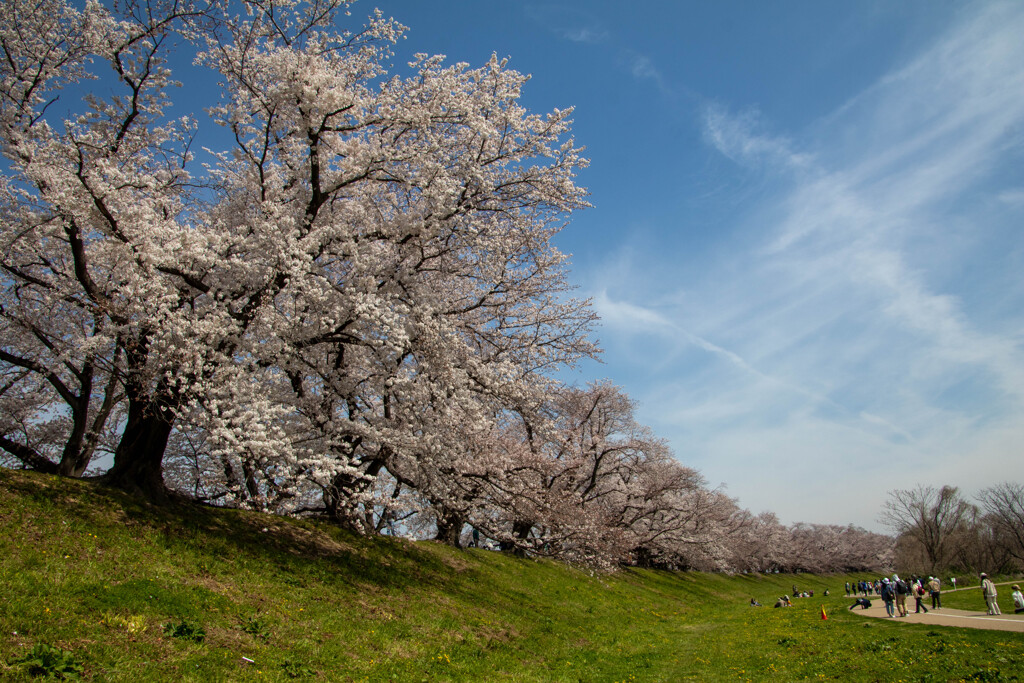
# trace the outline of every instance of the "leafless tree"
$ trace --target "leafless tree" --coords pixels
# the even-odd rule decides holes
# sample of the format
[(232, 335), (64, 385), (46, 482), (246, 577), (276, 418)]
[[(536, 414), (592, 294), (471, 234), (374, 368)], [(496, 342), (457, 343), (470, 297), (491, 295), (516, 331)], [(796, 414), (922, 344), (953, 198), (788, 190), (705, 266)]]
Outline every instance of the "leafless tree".
[(975, 507), (961, 496), (957, 487), (945, 486), (939, 489), (920, 486), (914, 489), (891, 491), (879, 519), (896, 533), (904, 542), (915, 541), (921, 546), (929, 573), (933, 573), (944, 567), (951, 557), (953, 549), (951, 542), (956, 532), (968, 522)]
[(986, 513), (996, 539), (1006, 546), (1006, 551), (1019, 562), (1024, 563), (1024, 485), (1007, 482), (982, 490), (978, 495), (978, 500)]

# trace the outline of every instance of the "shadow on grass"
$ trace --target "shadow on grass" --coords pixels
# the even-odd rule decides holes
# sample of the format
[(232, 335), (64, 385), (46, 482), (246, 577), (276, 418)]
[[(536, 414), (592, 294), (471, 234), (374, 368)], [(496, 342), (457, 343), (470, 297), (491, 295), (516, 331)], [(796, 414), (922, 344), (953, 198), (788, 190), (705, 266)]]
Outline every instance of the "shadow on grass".
[[(408, 541), (384, 537), (364, 538), (323, 521), (293, 519), (269, 514), (215, 507), (180, 499), (158, 506), (93, 482), (0, 468), (0, 523), (7, 514), (67, 517), (75, 526), (97, 530), (122, 525), (169, 551), (197, 550), (242, 565), (251, 563), (274, 567), (286, 583), (302, 586), (321, 577), (363, 587), (370, 585), (391, 590), (417, 586), (448, 583), (445, 577), (454, 571), (438, 551), (429, 552)], [(9, 491), (13, 498), (34, 502), (34, 511), (25, 509), (5, 513), (2, 489)]]

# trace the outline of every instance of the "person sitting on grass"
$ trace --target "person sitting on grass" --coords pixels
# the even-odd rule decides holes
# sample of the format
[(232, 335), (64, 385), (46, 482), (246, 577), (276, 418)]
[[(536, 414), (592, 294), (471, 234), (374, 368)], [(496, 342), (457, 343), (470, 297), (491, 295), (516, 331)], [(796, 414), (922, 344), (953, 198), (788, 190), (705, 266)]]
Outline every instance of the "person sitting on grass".
[(859, 606), (863, 609), (869, 609), (871, 606), (871, 601), (866, 598), (862, 597), (858, 597), (855, 601), (848, 609), (852, 611), (855, 607)]
[(778, 599), (774, 605), (775, 608), (784, 607), (790, 607), (792, 604), (788, 596), (784, 595)]
[(751, 607), (761, 607), (762, 605), (755, 599), (757, 598), (752, 597), (749, 603)]
[(1024, 595), (1021, 591), (1019, 585), (1015, 584), (1012, 587), (1013, 592), (1012, 597), (1015, 609), (1015, 614), (1024, 613)]

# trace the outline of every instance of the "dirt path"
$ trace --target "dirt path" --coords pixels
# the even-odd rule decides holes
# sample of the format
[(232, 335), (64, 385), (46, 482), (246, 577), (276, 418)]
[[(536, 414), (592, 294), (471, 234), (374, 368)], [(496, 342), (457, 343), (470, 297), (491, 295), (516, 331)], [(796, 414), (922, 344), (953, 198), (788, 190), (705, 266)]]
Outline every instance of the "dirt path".
[[(911, 597), (908, 601), (908, 615), (904, 617), (891, 618), (895, 621), (903, 623), (918, 623), (992, 630), (1024, 632), (1024, 614), (1006, 614), (991, 616), (984, 611), (970, 611), (947, 608), (931, 609), (926, 613), (914, 613), (914, 601)], [(853, 612), (864, 616), (888, 619), (883, 602), (878, 596), (869, 596), (873, 606), (866, 610), (856, 607)], [(847, 607), (854, 601), (852, 597)]]

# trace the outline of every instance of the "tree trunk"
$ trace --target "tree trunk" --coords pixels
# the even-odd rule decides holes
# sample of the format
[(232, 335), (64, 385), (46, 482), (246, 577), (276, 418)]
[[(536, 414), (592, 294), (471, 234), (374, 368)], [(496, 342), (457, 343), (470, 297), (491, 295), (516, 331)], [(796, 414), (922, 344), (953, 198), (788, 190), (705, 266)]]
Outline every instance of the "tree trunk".
[(531, 522), (519, 520), (514, 522), (512, 526), (512, 535), (515, 541), (503, 541), (499, 543), (499, 549), (506, 552), (511, 551), (516, 557), (526, 557), (525, 541), (528, 539), (533, 527)]
[(114, 466), (100, 479), (103, 483), (155, 502), (166, 502), (168, 493), (163, 480), (162, 461), (173, 426), (174, 412), (169, 407), (156, 405), (153, 401), (130, 400), (128, 420), (114, 457)]
[(375, 459), (368, 462), (362, 476), (356, 476), (346, 473), (340, 473), (333, 478), (330, 486), (324, 489), (323, 496), (326, 511), (329, 517), (343, 527), (361, 534), (372, 534), (375, 529), (371, 513), (360, 514), (359, 510), (350, 504), (359, 494), (364, 492), (372, 484), (373, 478), (377, 476), (383, 467), (383, 459)]
[(63, 451), (61, 461), (58, 467), (58, 472), (61, 476), (74, 477), (81, 477), (88, 465), (88, 460), (85, 456), (85, 439), (88, 427), (87, 423), (88, 415), (86, 402), (86, 408), (76, 407), (72, 412), (72, 431)]
[(457, 513), (445, 510), (439, 510), (437, 521), (437, 532), (434, 539), (457, 548), (462, 548), (461, 539), (461, 533), (466, 520)]
[(16, 457), (27, 467), (35, 471), (47, 474), (57, 474), (59, 466), (41, 455), (31, 448), (7, 438), (6, 436), (0, 435), (0, 448), (2, 448)]
[[(92, 391), (92, 369), (90, 364), (83, 372), (81, 405), (73, 411), (74, 427), (71, 438), (65, 448), (59, 468), (61, 476), (80, 477), (84, 475), (93, 457), (102, 432), (117, 402), (118, 384), (118, 376), (116, 372), (111, 372), (104, 394), (102, 403), (98, 406), (94, 414), (90, 416), (90, 398)], [(115, 353), (114, 361), (115, 365), (120, 354), (119, 348)]]

